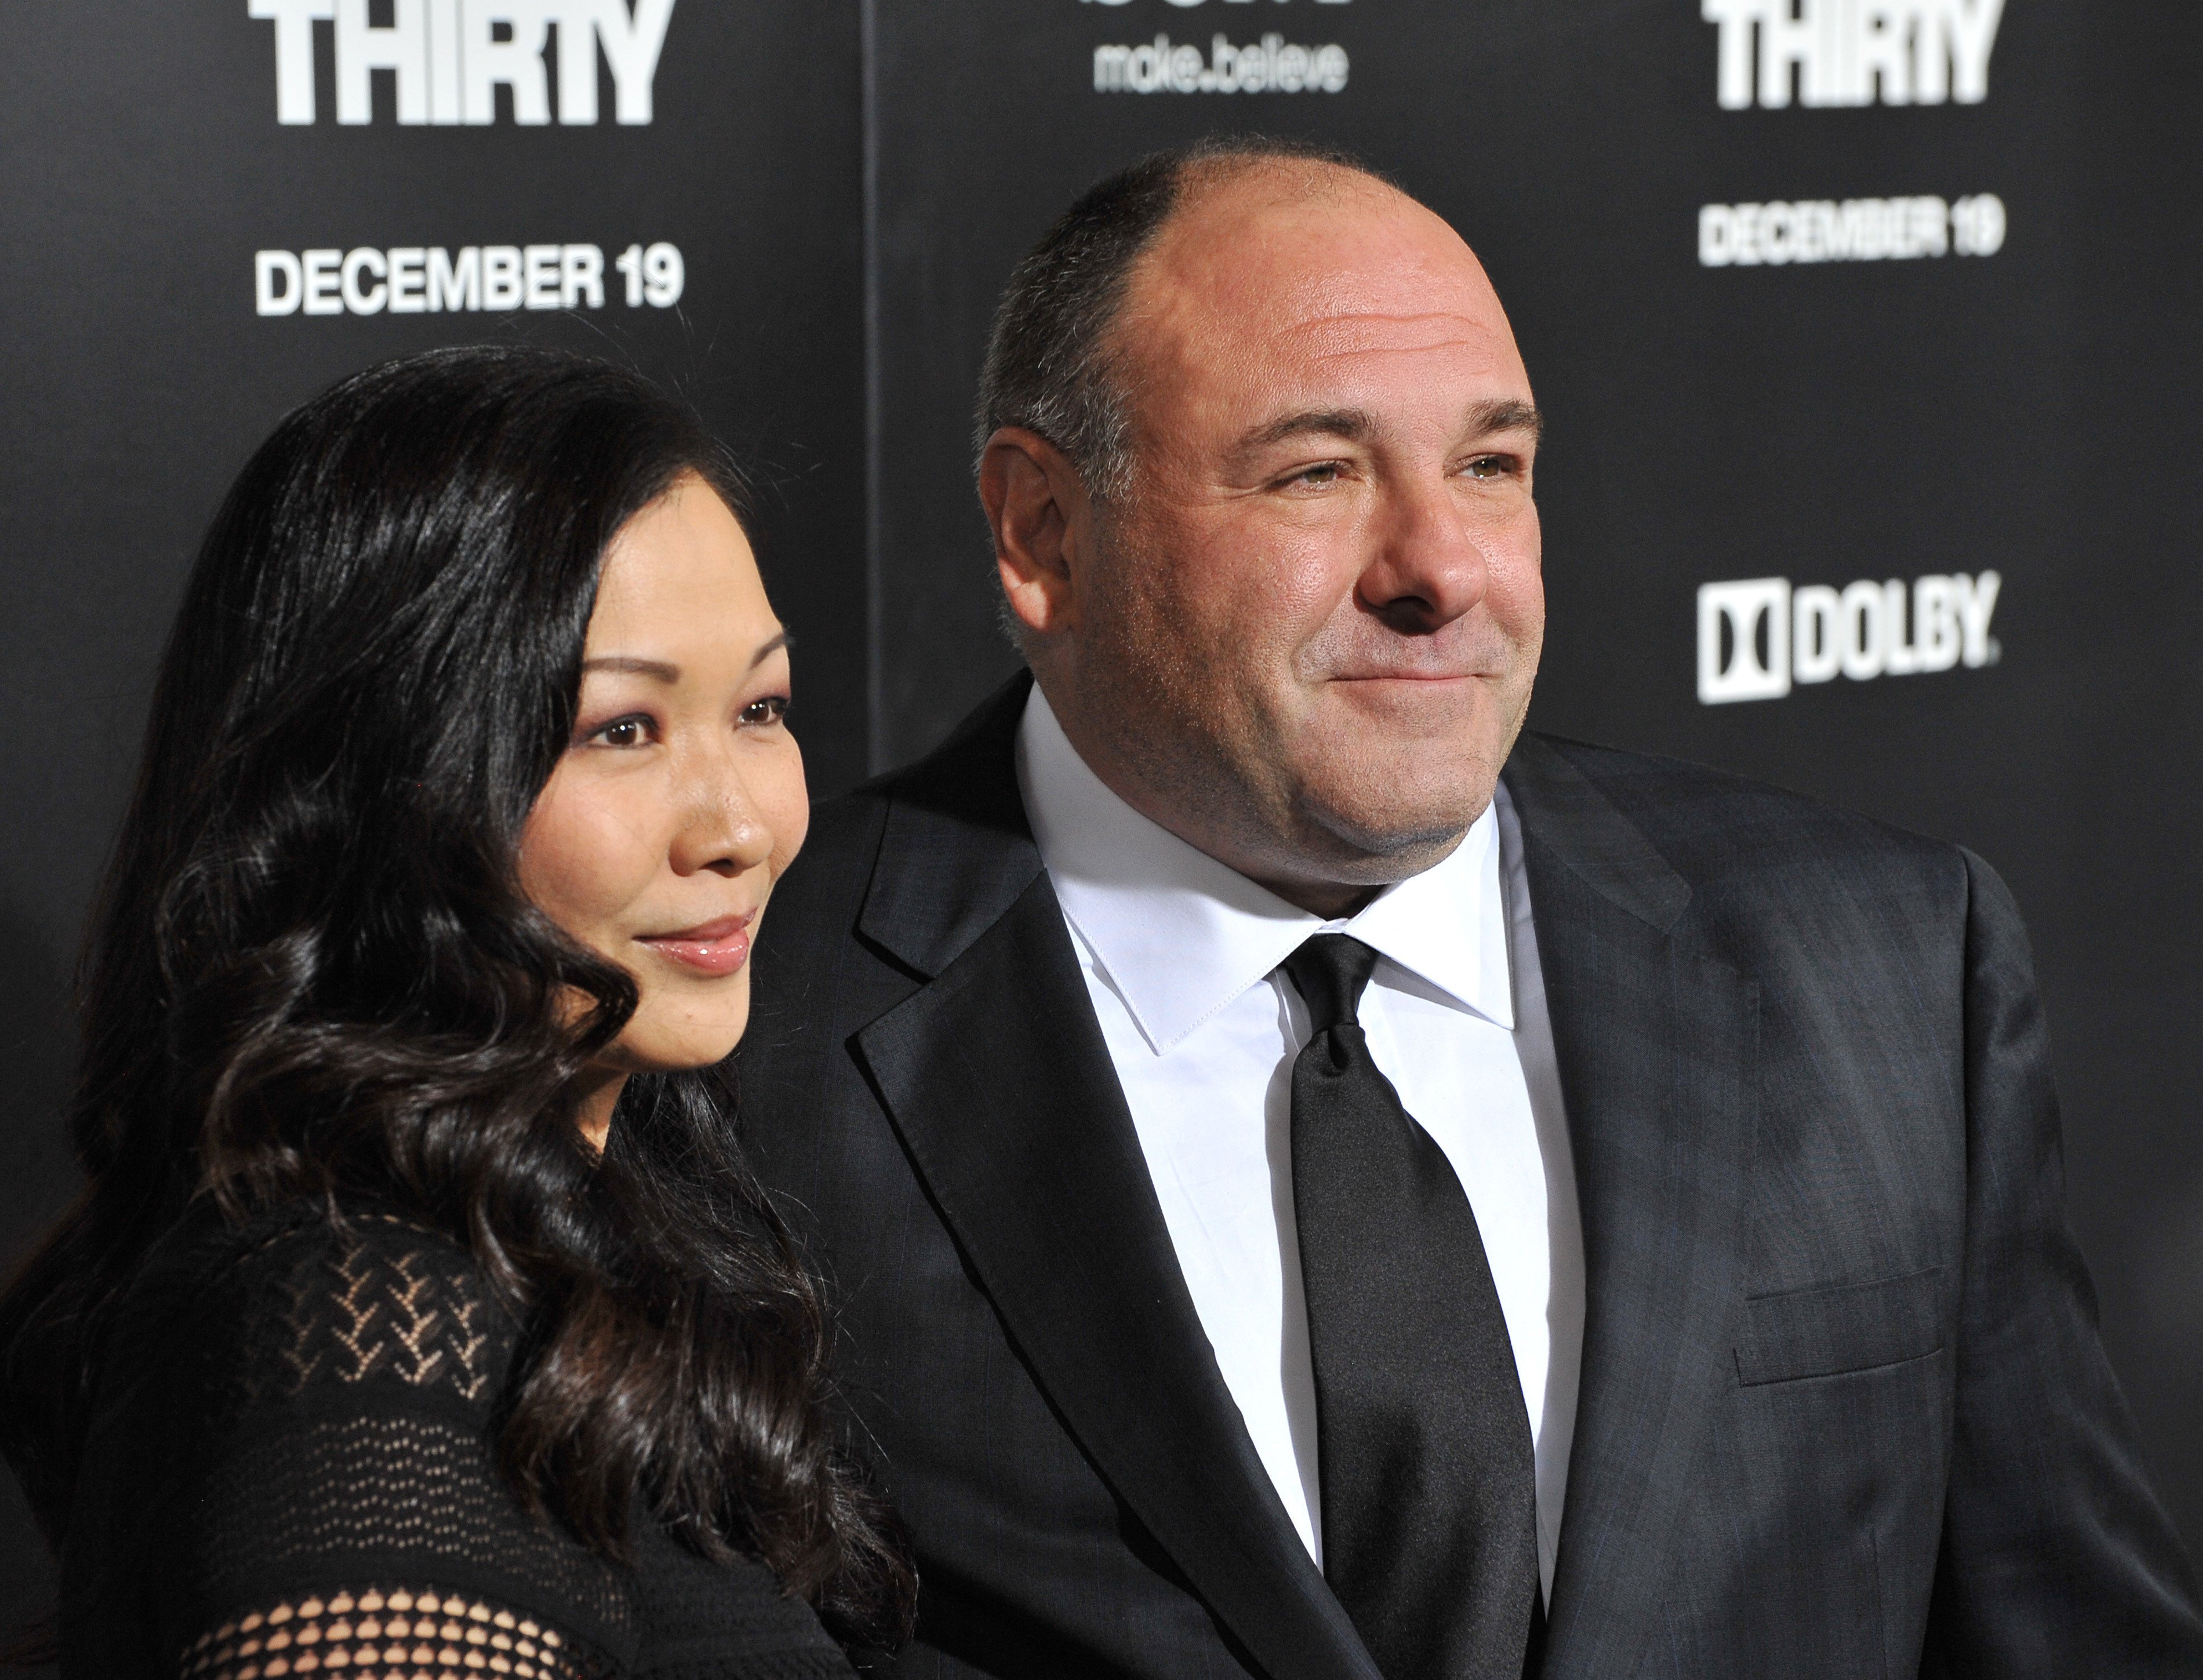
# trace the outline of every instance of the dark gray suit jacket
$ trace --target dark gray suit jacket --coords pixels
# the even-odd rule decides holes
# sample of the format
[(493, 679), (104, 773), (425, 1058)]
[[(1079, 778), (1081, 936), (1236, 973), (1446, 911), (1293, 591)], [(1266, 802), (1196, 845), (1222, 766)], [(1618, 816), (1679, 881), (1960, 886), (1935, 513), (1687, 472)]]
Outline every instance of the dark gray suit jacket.
[[(1581, 1389), (1544, 1672), (1553, 1677), (2203, 1676), (2203, 1636), (2180, 1547), (2146, 1484), (2124, 1408), (2097, 1340), (2089, 1282), (2062, 1220), (2058, 1123), (2025, 939), (2007, 890), (1971, 855), (1771, 789), (1667, 762), (1530, 736), (1509, 760), (1580, 1186), (1588, 1285)], [(842, 1306), (846, 1384), (920, 1553), (924, 1626), (902, 1674), (1379, 1680), (1267, 1480), (1198, 1323), (1015, 783), (1012, 752), (1022, 679), (927, 762), (818, 808), (806, 855), (777, 889), (756, 955), (757, 1010), (739, 1069), (747, 1141), (767, 1181), (788, 1196)]]

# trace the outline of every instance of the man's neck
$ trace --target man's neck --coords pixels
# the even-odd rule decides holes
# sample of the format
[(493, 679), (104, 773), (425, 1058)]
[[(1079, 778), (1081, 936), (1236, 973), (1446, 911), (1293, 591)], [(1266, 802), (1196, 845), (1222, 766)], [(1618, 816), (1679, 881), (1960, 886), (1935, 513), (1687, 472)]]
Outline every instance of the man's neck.
[[(1344, 920), (1357, 913), (1393, 883), (1326, 880), (1318, 869), (1279, 868), (1277, 858), (1262, 855), (1278, 848), (1237, 843), (1228, 821), (1208, 822), (1154, 786), (1121, 756), (1112, 752), (1106, 736), (1080, 727), (1082, 719), (1066, 719), (1037, 687), (1036, 698), (1048, 705), (1072, 749), (1101, 783), (1134, 811), (1187, 844), (1293, 906), (1327, 921)], [(1441, 862), (1460, 842), (1456, 834), (1416, 868), (1403, 870), (1401, 879)]]
[(1326, 921), (1344, 920), (1357, 913), (1385, 889), (1380, 886), (1267, 879), (1242, 868), (1239, 871), (1285, 902)]

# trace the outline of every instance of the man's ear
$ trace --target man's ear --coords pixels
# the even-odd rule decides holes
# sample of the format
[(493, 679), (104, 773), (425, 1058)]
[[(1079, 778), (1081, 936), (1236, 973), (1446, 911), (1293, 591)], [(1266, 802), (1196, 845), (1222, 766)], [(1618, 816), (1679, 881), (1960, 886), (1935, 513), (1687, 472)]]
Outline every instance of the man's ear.
[(1090, 509), (1082, 477), (1062, 452), (1038, 433), (1024, 427), (1004, 427), (994, 432), (983, 451), (978, 475), (979, 494), (994, 536), (1000, 577), (1010, 610), (1028, 631), (1038, 636), (1054, 636), (1076, 628)]

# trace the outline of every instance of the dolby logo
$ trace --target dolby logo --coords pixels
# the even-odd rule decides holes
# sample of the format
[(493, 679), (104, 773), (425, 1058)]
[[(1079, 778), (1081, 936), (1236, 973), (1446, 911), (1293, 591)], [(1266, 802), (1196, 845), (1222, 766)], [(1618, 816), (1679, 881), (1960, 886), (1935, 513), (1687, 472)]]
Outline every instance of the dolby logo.
[(1794, 587), (1787, 579), (1771, 578), (1704, 584), (1698, 591), (1698, 697), (1705, 704), (1785, 698), (1795, 686), (1828, 682), (1840, 675), (1852, 681), (1979, 668), (1996, 663), (2001, 651), (1989, 628), (2000, 590), (2001, 576), (1993, 570), (1976, 575), (1930, 575), (1913, 581), (1860, 581), (1840, 590), (1817, 584)]

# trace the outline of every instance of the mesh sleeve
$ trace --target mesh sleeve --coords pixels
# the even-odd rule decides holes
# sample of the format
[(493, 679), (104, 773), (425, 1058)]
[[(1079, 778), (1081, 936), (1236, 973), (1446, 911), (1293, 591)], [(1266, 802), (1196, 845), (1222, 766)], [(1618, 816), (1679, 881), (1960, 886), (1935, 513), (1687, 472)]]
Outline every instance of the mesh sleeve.
[(519, 1677), (519, 1680), (604, 1680), (644, 1672), (665, 1680), (850, 1680), (853, 1670), (812, 1612), (754, 1559), (715, 1563), (686, 1548), (637, 1501), (628, 1564), (615, 1565), (525, 1507), (499, 1473), (494, 1423), (511, 1371), (517, 1334), (465, 1249), (400, 1216), (351, 1208), (335, 1219), (325, 1204), (281, 1209), (240, 1229), (203, 1215), (147, 1266), (115, 1332), (63, 1551), (62, 1636), (67, 1672), (167, 1676), (189, 1680), (276, 1680), (296, 1675)]
[(180, 1680), (281, 1680), (282, 1677), (327, 1673), (393, 1680), (475, 1680), (475, 1677), (509, 1676), (517, 1680), (587, 1680), (591, 1673), (571, 1640), (557, 1628), (486, 1599), (435, 1588), (369, 1587), (286, 1598), (226, 1621), (187, 1644), (179, 1664)]
[(170, 1624), (182, 1630), (239, 1606), (370, 1583), (436, 1582), (556, 1623), (597, 1648), (615, 1653), (630, 1642), (632, 1614), (626, 1578), (564, 1533), (528, 1514), (498, 1477), (482, 1434), (461, 1421), (429, 1413), (384, 1412), (304, 1418), (241, 1446), (174, 1504), (157, 1542), (177, 1601)]
[(241, 1242), (176, 1313), (174, 1357), (146, 1382), (118, 1432), (128, 1446), (113, 1494), (126, 1571), (151, 1588), (148, 1651), (164, 1671), (237, 1680), (302, 1673), (506, 1674), (566, 1680), (628, 1671), (637, 1652), (638, 1619), (631, 1577), (523, 1506), (499, 1475), (492, 1453), (492, 1412), (511, 1359), (515, 1334), (464, 1249), (401, 1220), (302, 1217)]

